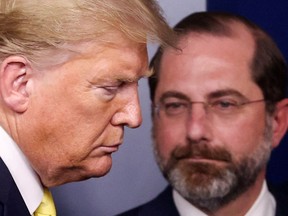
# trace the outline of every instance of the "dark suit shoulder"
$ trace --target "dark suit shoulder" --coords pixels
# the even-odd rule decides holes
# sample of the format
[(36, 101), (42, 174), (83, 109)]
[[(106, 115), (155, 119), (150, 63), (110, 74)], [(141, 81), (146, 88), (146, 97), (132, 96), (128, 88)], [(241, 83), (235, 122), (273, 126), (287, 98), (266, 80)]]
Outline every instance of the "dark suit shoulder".
[(0, 188), (0, 216), (30, 216), (30, 214), (20, 193), (8, 169), (0, 157), (0, 183), (1, 181)]
[(144, 204), (132, 209), (118, 215), (119, 216), (169, 216), (179, 216), (179, 214), (174, 203), (172, 196), (172, 191), (171, 187), (168, 187), (154, 199)]
[(270, 191), (273, 195), (276, 201), (276, 216), (288, 216), (288, 182), (280, 184), (274, 184), (268, 183), (268, 187)]

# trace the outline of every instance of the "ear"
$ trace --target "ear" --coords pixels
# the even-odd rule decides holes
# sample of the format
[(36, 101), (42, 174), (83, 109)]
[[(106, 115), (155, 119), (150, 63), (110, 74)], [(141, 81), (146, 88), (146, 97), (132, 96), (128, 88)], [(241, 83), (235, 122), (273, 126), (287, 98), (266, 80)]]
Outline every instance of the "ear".
[(287, 131), (288, 125), (288, 99), (286, 98), (277, 103), (275, 113), (273, 117), (274, 118), (273, 123), (273, 148), (277, 147)]
[(18, 113), (22, 113), (27, 110), (28, 104), (29, 95), (27, 91), (28, 74), (31, 69), (30, 64), (24, 57), (18, 56), (10, 56), (5, 59), (2, 63), (0, 67), (0, 89), (2, 98), (5, 104), (12, 110)]

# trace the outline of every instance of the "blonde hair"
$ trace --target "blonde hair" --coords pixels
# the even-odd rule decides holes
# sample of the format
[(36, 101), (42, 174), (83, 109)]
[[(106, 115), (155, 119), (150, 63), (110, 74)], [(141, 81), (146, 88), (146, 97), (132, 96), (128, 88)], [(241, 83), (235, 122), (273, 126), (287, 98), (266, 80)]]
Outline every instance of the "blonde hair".
[(165, 45), (172, 44), (173, 38), (173, 32), (166, 23), (158, 4), (155, 0), (53, 0), (49, 1), (45, 0), (0, 0), (0, 60), (10, 55), (23, 54), (32, 61), (41, 55), (41, 51), (56, 48), (60, 48), (63, 44), (86, 40), (105, 40), (105, 34), (108, 32), (119, 31), (130, 40), (139, 43), (145, 43), (149, 40), (155, 41)]

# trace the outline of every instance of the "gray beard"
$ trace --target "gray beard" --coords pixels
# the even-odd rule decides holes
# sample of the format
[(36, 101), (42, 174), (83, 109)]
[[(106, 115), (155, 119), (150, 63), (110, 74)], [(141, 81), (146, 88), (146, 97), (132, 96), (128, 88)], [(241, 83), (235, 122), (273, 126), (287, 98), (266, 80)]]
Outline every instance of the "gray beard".
[[(266, 122), (266, 127), (263, 136), (262, 143), (249, 155), (245, 155), (242, 159), (237, 162), (233, 160), (233, 156), (224, 149), (216, 150), (215, 154), (209, 150), (209, 144), (202, 143), (200, 144), (193, 143), (193, 141), (187, 141), (188, 143), (185, 152), (190, 149), (192, 155), (196, 152), (201, 155), (201, 152), (208, 157), (214, 158), (228, 162), (226, 166), (217, 166), (211, 163), (189, 163), (181, 153), (172, 152), (171, 156), (166, 164), (164, 164), (154, 142), (154, 150), (157, 162), (164, 176), (170, 183), (175, 190), (188, 201), (195, 206), (205, 212), (210, 213), (214, 212), (234, 200), (240, 195), (247, 191), (255, 182), (261, 171), (265, 168), (270, 157), (272, 138), (272, 124), (267, 115)], [(210, 153), (205, 153), (207, 151)]]

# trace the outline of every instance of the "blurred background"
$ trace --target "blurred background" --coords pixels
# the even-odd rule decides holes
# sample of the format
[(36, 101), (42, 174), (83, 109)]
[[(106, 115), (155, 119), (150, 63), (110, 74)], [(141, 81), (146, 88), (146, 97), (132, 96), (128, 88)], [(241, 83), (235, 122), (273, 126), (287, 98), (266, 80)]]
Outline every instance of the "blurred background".
[[(152, 149), (152, 144), (150, 132), (151, 128), (150, 107), (149, 92), (146, 78), (139, 82), (139, 88), (143, 119), (143, 123), (141, 127), (136, 129), (126, 129), (124, 143), (118, 152), (113, 154), (113, 166), (109, 174), (101, 178), (97, 178), (75, 183), (71, 183), (61, 186), (53, 188), (52, 191), (57, 209), (58, 216), (111, 216), (148, 201), (153, 198), (164, 189), (167, 184), (165, 180), (162, 176), (154, 160)], [(209, 10), (214, 11), (226, 11), (236, 13), (244, 16), (258, 24), (272, 36), (288, 60), (288, 0), (282, 0), (208, 0), (158, 0), (158, 1), (169, 24), (173, 26), (184, 17), (193, 12)], [(268, 172), (267, 176), (268, 180), (278, 184), (288, 180), (288, 135), (286, 134), (285, 138), (277, 149), (273, 151), (271, 161), (268, 166)], [(150, 59), (157, 48), (157, 44), (150, 44), (148, 50)]]

